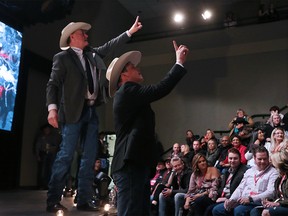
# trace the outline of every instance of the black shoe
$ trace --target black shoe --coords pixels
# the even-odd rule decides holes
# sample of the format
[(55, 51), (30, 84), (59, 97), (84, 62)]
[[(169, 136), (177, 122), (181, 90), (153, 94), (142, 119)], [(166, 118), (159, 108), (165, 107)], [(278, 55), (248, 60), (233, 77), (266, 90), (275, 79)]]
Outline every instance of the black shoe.
[(87, 203), (80, 205), (77, 204), (77, 209), (83, 211), (99, 211), (100, 209), (96, 204), (94, 201), (88, 201)]
[(59, 203), (56, 204), (47, 206), (46, 211), (48, 212), (55, 213), (59, 210), (63, 210), (64, 212), (67, 211), (67, 208), (62, 205)]

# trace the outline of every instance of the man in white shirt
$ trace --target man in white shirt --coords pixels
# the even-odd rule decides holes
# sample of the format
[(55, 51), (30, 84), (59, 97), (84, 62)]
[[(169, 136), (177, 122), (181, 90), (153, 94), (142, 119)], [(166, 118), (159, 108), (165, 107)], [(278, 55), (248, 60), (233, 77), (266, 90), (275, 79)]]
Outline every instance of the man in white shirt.
[(246, 171), (243, 178), (241, 182), (229, 199), (228, 199), (222, 204), (217, 205), (213, 210), (213, 216), (217, 216), (232, 215), (236, 216), (245, 215), (249, 215), (250, 210), (257, 206), (261, 206), (261, 200), (268, 198), (272, 198), (274, 194), (274, 183), (277, 178), (279, 174), (275, 168), (270, 164), (269, 159), (269, 154), (266, 148), (261, 146), (261, 147), (256, 148), (254, 154), (255, 166)]

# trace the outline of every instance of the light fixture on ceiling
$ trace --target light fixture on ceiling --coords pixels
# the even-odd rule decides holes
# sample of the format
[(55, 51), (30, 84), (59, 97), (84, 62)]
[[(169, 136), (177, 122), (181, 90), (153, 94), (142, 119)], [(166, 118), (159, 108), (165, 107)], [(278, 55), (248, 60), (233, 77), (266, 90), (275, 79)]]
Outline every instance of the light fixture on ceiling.
[(209, 10), (205, 10), (202, 14), (203, 19), (206, 20), (210, 19), (212, 16), (212, 12)]
[(184, 20), (184, 14), (179, 12), (175, 13), (173, 20), (174, 18), (174, 22), (178, 23), (182, 23)]

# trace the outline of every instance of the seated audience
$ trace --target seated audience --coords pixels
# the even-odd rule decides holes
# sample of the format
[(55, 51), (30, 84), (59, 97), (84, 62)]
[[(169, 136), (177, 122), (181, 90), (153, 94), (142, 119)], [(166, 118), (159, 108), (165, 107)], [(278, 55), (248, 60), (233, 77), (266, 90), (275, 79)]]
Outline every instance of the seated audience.
[[(240, 136), (234, 135), (231, 139), (232, 146), (237, 149), (238, 149), (241, 155), (241, 163), (246, 165), (247, 163), (247, 159), (246, 161), (245, 155), (247, 147), (241, 144), (241, 141), (239, 137)], [(228, 157), (226, 157), (222, 164), (227, 167), (226, 164), (230, 164), (228, 162)]]
[(191, 164), (193, 156), (193, 154), (190, 150), (190, 146), (189, 148), (188, 144), (182, 144), (181, 147), (181, 158), (184, 162), (187, 167), (191, 168), (192, 165)]
[(270, 142), (266, 142), (265, 145), (270, 155), (274, 153), (283, 149), (286, 149), (288, 146), (288, 139), (283, 128), (279, 127), (274, 129), (271, 134)]
[(150, 180), (150, 184), (152, 191), (154, 188), (161, 180), (165, 171), (166, 171), (165, 162), (162, 160), (158, 161), (158, 162), (156, 166), (156, 171), (154, 177)]
[(267, 124), (271, 123), (272, 122), (272, 118), (273, 114), (279, 114), (279, 115), (282, 120), (284, 116), (281, 112), (280, 114), (280, 108), (279, 107), (274, 105), (275, 106), (270, 107), (269, 112), (270, 112), (270, 116), (268, 120), (267, 119)]
[(281, 118), (279, 114), (278, 113), (274, 113), (271, 117), (271, 121), (269, 123), (265, 124), (265, 128), (266, 138), (267, 136), (266, 141), (270, 141), (271, 134), (272, 132), (275, 128), (279, 128), (279, 127), (284, 129), (284, 131), (287, 131), (287, 126), (283, 123)]
[(201, 154), (196, 154), (193, 159), (192, 166), (193, 172), (190, 179), (189, 187), (188, 191), (185, 196), (185, 202), (184, 209), (189, 210), (189, 214), (200, 216), (204, 215), (206, 208), (211, 204), (215, 203), (217, 196), (217, 191), (219, 186), (220, 180), (220, 174), (217, 168), (208, 166), (208, 162), (205, 156)]
[(193, 149), (192, 154), (193, 152), (192, 160), (193, 158), (196, 154), (200, 153), (204, 155), (206, 155), (206, 150), (202, 149), (201, 146), (200, 140), (194, 140), (193, 143)]
[(247, 126), (252, 127), (253, 127), (254, 123), (253, 119), (249, 116), (247, 115), (243, 109), (239, 109), (236, 111), (236, 115), (235, 116), (231, 121), (228, 126), (228, 127), (230, 130), (234, 129), (236, 125), (235, 124), (236, 122), (235, 121), (237, 118), (242, 119), (247, 122)]
[(209, 166), (214, 166), (219, 157), (220, 153), (220, 149), (218, 148), (218, 144), (216, 140), (217, 139), (211, 138), (208, 142), (206, 157)]
[(164, 188), (159, 197), (159, 216), (166, 216), (171, 214), (171, 210), (169, 214), (169, 209), (174, 208), (175, 214), (176, 215), (180, 214), (179, 213), (180, 207), (184, 205), (184, 197), (187, 191), (189, 186), (189, 182), (192, 171), (189, 168), (185, 167), (184, 163), (179, 157), (175, 157), (171, 159), (172, 166), (174, 171), (175, 171), (175, 175), (173, 179), (172, 184), (170, 188)]
[(231, 129), (229, 136), (231, 137), (235, 135), (238, 135), (240, 138), (243, 145), (247, 146), (250, 140), (250, 138), (252, 134), (252, 127), (248, 126), (249, 123), (243, 118), (237, 117), (236, 120), (233, 121), (234, 125), (235, 125), (233, 129)]
[[(172, 182), (174, 175), (174, 170), (172, 170), (171, 159), (172, 158), (167, 158), (165, 161), (165, 166), (166, 168), (164, 172), (159, 178), (159, 179), (156, 181), (160, 183), (156, 183), (155, 187), (151, 188), (151, 199), (152, 207), (156, 207), (158, 208), (159, 196), (163, 189), (166, 188), (170, 188), (172, 184)], [(151, 210), (155, 210), (157, 213), (158, 215), (158, 209), (156, 209), (155, 208)]]
[(264, 146), (266, 141), (265, 135), (265, 131), (263, 129), (259, 129), (255, 132), (254, 132), (251, 138), (250, 142), (248, 146), (248, 150), (245, 154), (245, 157), (247, 161), (247, 165), (250, 167), (254, 166), (255, 165), (254, 160), (253, 153), (254, 149), (258, 147), (259, 146)]
[(105, 173), (101, 166), (101, 161), (100, 159), (96, 159), (94, 167), (95, 174), (93, 175), (95, 176), (94, 179), (93, 186), (95, 194), (94, 198), (95, 198), (96, 202), (98, 200), (100, 200), (100, 205), (101, 205), (106, 201), (108, 201), (109, 191), (108, 189), (109, 185), (110, 184), (112, 179)]
[(274, 153), (271, 157), (272, 163), (275, 168), (279, 171), (280, 175), (275, 182), (274, 187), (275, 192), (275, 196), (270, 200), (265, 198), (262, 202), (264, 208), (255, 208), (250, 212), (250, 216), (261, 216), (261, 212), (263, 216), (287, 216), (288, 214), (288, 183), (287, 179), (288, 169), (288, 155), (287, 151), (281, 151)]
[(199, 139), (199, 135), (194, 135), (193, 131), (191, 130), (187, 130), (186, 133), (186, 145), (187, 143), (190, 148), (191, 151), (192, 149), (193, 141)]
[(176, 156), (179, 157), (181, 156), (180, 148), (180, 144), (179, 143), (175, 143), (174, 142), (173, 147), (171, 154), (171, 158), (176, 157)]
[(254, 154), (254, 158), (256, 166), (254, 166), (247, 170), (244, 174), (244, 176), (240, 184), (232, 194), (230, 198), (224, 201), (225, 202), (214, 207), (212, 212), (214, 216), (222, 216), (234, 214), (236, 216), (245, 215), (249, 215), (249, 213), (253, 208), (257, 206), (261, 206), (261, 201), (265, 198), (272, 198), (274, 194), (274, 183), (278, 176), (279, 175), (276, 169), (270, 164), (269, 159), (269, 153), (265, 147), (259, 146), (261, 147), (256, 148)]
[(220, 139), (220, 141), (221, 143), (218, 148), (220, 149), (220, 153), (217, 164), (216, 163), (216, 167), (220, 172), (222, 175), (222, 171), (225, 167), (229, 167), (230, 166), (229, 163), (225, 164), (223, 162), (226, 158), (228, 155), (228, 151), (232, 146), (230, 142), (229, 136), (225, 135)]
[(230, 198), (231, 194), (233, 193), (240, 183), (246, 170), (248, 169), (247, 166), (241, 163), (241, 156), (239, 151), (235, 148), (232, 148), (228, 150), (228, 160), (230, 167), (223, 175), (221, 181), (221, 185), (218, 190), (217, 192), (218, 198), (216, 201), (216, 203), (209, 206), (207, 211), (208, 215), (212, 215), (212, 209), (217, 205), (224, 202), (225, 200)]

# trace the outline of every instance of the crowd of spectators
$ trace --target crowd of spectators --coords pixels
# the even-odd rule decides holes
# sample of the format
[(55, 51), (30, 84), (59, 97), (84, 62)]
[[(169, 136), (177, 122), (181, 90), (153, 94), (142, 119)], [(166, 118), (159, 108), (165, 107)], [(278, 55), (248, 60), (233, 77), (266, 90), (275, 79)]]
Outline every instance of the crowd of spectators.
[[(279, 107), (273, 105), (270, 109), (271, 115), (268, 120), (260, 124), (254, 125), (253, 119), (242, 109), (238, 109), (235, 116), (231, 121), (228, 126), (230, 133), (217, 138), (212, 129), (207, 129), (203, 136), (195, 135), (191, 129), (186, 131), (186, 136), (185, 143), (178, 142), (173, 144), (173, 150), (166, 158), (163, 168), (157, 178), (153, 180), (154, 184), (151, 188), (151, 193), (152, 211), (153, 215), (173, 215), (177, 216), (194, 215), (248, 215), (260, 215), (264, 216), (273, 215), (288, 215), (288, 184), (287, 180), (288, 164), (288, 133), (287, 114), (284, 115), (279, 112)], [(169, 173), (169, 184), (168, 182), (167, 173)], [(169, 162), (169, 167), (164, 165)]]

